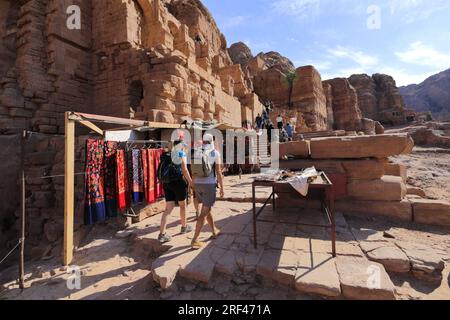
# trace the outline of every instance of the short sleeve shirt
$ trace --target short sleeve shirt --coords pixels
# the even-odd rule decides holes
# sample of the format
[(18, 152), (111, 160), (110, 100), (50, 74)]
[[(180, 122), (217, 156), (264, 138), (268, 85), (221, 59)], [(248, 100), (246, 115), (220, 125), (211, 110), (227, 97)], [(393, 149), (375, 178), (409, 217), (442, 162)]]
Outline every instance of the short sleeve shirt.
[(194, 177), (193, 179), (195, 184), (214, 184), (214, 186), (217, 182), (216, 180), (215, 169), (215, 164), (219, 162), (221, 158), (220, 152), (214, 149), (212, 150), (206, 152), (208, 152), (208, 156), (209, 162), (211, 165), (213, 169), (210, 176), (206, 177)]

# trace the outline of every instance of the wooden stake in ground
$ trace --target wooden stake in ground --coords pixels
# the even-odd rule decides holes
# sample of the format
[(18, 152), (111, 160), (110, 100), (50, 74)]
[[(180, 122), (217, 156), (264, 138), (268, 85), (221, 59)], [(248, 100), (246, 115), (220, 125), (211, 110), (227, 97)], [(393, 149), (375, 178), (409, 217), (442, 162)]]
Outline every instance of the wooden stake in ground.
[(75, 159), (74, 155), (75, 143), (75, 122), (69, 119), (70, 112), (66, 112), (65, 117), (65, 198), (64, 205), (65, 209), (64, 230), (64, 265), (67, 266), (72, 262), (73, 256), (73, 243), (74, 221), (74, 163)]

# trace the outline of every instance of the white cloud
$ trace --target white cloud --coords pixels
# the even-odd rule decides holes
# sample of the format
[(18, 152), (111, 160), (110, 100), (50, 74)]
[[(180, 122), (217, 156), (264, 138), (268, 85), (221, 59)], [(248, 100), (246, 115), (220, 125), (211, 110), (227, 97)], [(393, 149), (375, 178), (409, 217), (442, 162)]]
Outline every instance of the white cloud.
[(440, 52), (430, 46), (428, 46), (419, 41), (411, 43), (406, 51), (395, 52), (395, 54), (399, 60), (405, 63), (423, 66), (431, 67), (442, 70), (450, 67), (450, 54)]
[(365, 53), (361, 51), (355, 50), (351, 48), (347, 48), (340, 46), (335, 47), (337, 48), (332, 49), (328, 49), (328, 53), (332, 56), (336, 58), (343, 58), (351, 60), (356, 63), (359, 67), (364, 69), (368, 67), (377, 65), (379, 61), (377, 57)]
[(450, 2), (447, 0), (389, 0), (388, 3), (390, 10), (391, 15), (398, 15), (401, 22), (408, 23), (412, 23), (417, 21), (429, 19), (432, 15), (443, 10), (450, 8)]
[(304, 18), (313, 13), (317, 13), (319, 9), (320, 0), (276, 0), (272, 5), (276, 12), (286, 15), (296, 16), (300, 18)]

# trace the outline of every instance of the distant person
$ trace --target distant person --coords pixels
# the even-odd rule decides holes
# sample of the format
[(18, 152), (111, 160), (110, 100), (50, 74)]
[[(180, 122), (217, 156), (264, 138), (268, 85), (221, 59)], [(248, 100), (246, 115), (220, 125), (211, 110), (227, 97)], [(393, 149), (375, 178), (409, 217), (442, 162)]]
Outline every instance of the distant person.
[(263, 121), (263, 120), (260, 114), (258, 114), (255, 121), (258, 129), (262, 129)]
[(185, 234), (193, 231), (193, 228), (187, 224), (186, 213), (188, 190), (188, 186), (194, 184), (187, 168), (187, 158), (184, 149), (184, 144), (183, 140), (178, 140), (173, 142), (169, 152), (164, 153), (161, 157), (161, 163), (158, 169), (158, 178), (163, 184), (164, 193), (166, 202), (166, 208), (161, 218), (160, 231), (158, 239), (160, 243), (170, 242), (173, 238), (166, 233), (167, 221), (168, 216), (171, 214), (177, 202), (180, 208), (181, 228), (181, 233)]
[(191, 165), (196, 196), (202, 205), (200, 216), (198, 217), (194, 235), (191, 245), (193, 249), (200, 249), (206, 244), (198, 240), (206, 220), (211, 228), (214, 240), (218, 237), (221, 231), (215, 226), (214, 220), (211, 211), (216, 201), (216, 193), (217, 183), (219, 184), (220, 190), (220, 197), (224, 199), (224, 193), (222, 169), (221, 156), (214, 146), (214, 137), (210, 134), (205, 134), (203, 138), (203, 145), (201, 149), (195, 149), (194, 161)]
[(286, 130), (283, 128), (281, 131), (280, 142), (288, 142), (289, 140), (289, 138)]
[(279, 116), (276, 118), (278, 129), (281, 130), (283, 129), (283, 119), (281, 115), (277, 115)]
[(267, 109), (265, 108), (263, 111), (262, 117), (263, 115), (263, 121), (267, 122), (269, 119), (269, 117)]
[(268, 138), (269, 144), (272, 142), (272, 130), (274, 130), (275, 129), (271, 121), (269, 121), (267, 127)]
[(293, 140), (294, 130), (290, 123), (287, 123), (285, 127), (285, 131), (286, 131), (288, 137), (288, 141), (292, 141)]

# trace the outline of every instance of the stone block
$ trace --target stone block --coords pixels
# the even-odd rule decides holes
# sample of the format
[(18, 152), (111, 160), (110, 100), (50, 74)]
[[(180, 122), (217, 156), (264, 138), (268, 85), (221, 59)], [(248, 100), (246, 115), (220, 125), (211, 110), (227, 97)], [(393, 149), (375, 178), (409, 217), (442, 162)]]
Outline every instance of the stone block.
[(309, 142), (307, 141), (292, 141), (294, 142), (280, 143), (279, 146), (279, 151), (280, 159), (282, 159), (288, 156), (293, 156), (297, 158), (309, 158), (310, 153), (309, 148)]
[(298, 291), (306, 293), (329, 297), (337, 297), (341, 295), (341, 290), (339, 278), (336, 267), (335, 260), (331, 255), (320, 253), (308, 253), (300, 253), (299, 258), (299, 262), (295, 278), (295, 286)]
[(450, 203), (446, 201), (433, 200), (425, 199), (410, 199), (412, 204), (414, 221), (420, 223), (434, 225), (446, 226), (450, 227)]
[(374, 180), (351, 180), (348, 184), (348, 193), (349, 197), (355, 200), (372, 201), (400, 201), (404, 199), (406, 195), (406, 186), (403, 181), (402, 178), (393, 176), (384, 176), (380, 179)]
[(397, 176), (402, 178), (405, 183), (406, 183), (407, 179), (407, 169), (405, 165), (401, 164), (395, 164), (386, 162), (384, 165), (385, 174), (388, 175), (393, 176)]
[(313, 139), (310, 144), (311, 152), (311, 157), (314, 159), (319, 159), (336, 158), (340, 159), (351, 158), (366, 158), (371, 157), (383, 159), (392, 156), (404, 154), (409, 154), (414, 146), (414, 142), (410, 136), (406, 134), (393, 134), (391, 135), (363, 136), (347, 137), (325, 138)]
[(403, 220), (408, 221), (412, 221), (412, 207), (410, 202), (406, 200), (400, 201), (359, 201), (344, 200), (336, 202), (336, 210), (341, 212), (345, 214), (353, 214), (365, 216), (383, 216), (395, 219)]
[(346, 161), (342, 161), (342, 164), (347, 173), (348, 179), (361, 180), (366, 180), (379, 179), (385, 174), (383, 162), (379, 160), (373, 159), (371, 160), (362, 160)]
[(380, 263), (372, 262), (364, 258), (341, 256), (336, 257), (336, 265), (340, 280), (342, 292), (345, 298), (359, 300), (395, 300), (394, 290), (394, 286), (384, 268)]

